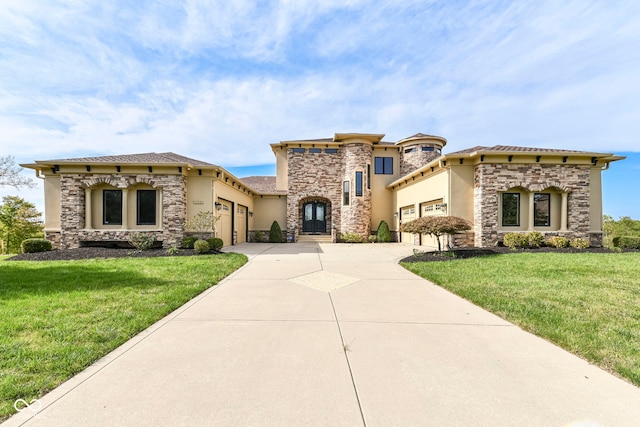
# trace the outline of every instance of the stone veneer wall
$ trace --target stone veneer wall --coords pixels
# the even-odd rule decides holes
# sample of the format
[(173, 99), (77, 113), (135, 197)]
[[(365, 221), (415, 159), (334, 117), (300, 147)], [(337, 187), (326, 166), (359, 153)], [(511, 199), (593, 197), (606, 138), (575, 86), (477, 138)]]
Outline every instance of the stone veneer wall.
[(516, 187), (521, 187), (533, 192), (540, 192), (551, 187), (568, 193), (568, 212), (567, 231), (543, 231), (544, 236), (559, 235), (569, 238), (592, 238), (592, 245), (597, 244), (597, 236), (590, 236), (590, 211), (589, 207), (590, 187), (590, 167), (586, 165), (508, 164), (481, 164), (475, 167), (474, 200), (474, 234), (475, 246), (482, 247), (495, 246), (504, 236), (508, 232), (498, 232), (498, 202), (499, 192), (503, 192)]
[(287, 215), (286, 231), (283, 226), (283, 232), (286, 232), (288, 237), (295, 237), (302, 230), (301, 203), (306, 200), (317, 199), (326, 199), (331, 203), (327, 205), (327, 210), (331, 209), (331, 212), (327, 212), (327, 219), (331, 218), (331, 222), (327, 220), (327, 232), (331, 231), (332, 227), (340, 230), (342, 184), (343, 168), (343, 148), (340, 148), (336, 154), (318, 153), (294, 153), (292, 149), (288, 147), (287, 151), (288, 165)]
[[(425, 165), (435, 159), (441, 156), (441, 154), (435, 150), (441, 149), (439, 145), (425, 144), (424, 143), (418, 145), (405, 147), (401, 148), (400, 157), (400, 176), (403, 176)], [(435, 151), (422, 151), (422, 146), (433, 147)], [(415, 152), (405, 153), (405, 149), (413, 148), (417, 148)]]
[(115, 229), (85, 229), (85, 189), (104, 183), (119, 189), (126, 189), (135, 185), (143, 183), (162, 190), (162, 231), (152, 231), (158, 240), (162, 240), (164, 247), (180, 244), (184, 233), (184, 226), (186, 218), (186, 178), (181, 175), (161, 175), (147, 174), (135, 175), (113, 174), (61, 174), (61, 229), (59, 241), (59, 248), (78, 248), (81, 240), (127, 240), (131, 230)]
[[(367, 164), (371, 163), (373, 149), (372, 145), (357, 143), (345, 145), (344, 150), (344, 157), (345, 167), (342, 181), (350, 180), (350, 205), (342, 206), (341, 223), (340, 233), (356, 233), (367, 237), (371, 232), (371, 190), (367, 188)], [(362, 196), (356, 196), (355, 191), (355, 172), (360, 170), (363, 174), (363, 189)]]

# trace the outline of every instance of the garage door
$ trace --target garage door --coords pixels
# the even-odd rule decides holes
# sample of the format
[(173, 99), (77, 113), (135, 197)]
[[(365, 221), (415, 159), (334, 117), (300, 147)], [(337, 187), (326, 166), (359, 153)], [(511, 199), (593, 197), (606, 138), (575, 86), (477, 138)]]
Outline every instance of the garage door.
[(219, 210), (220, 217), (217, 226), (218, 237), (223, 240), (224, 246), (228, 246), (232, 245), (232, 234), (233, 230), (232, 225), (232, 206), (231, 202), (225, 200), (219, 199), (219, 201), (222, 205), (220, 212)]
[(236, 223), (237, 237), (237, 243), (242, 243), (246, 242), (247, 230), (247, 214), (248, 210), (246, 206), (238, 205), (236, 218), (235, 219)]
[[(416, 218), (416, 211), (415, 206), (412, 205), (401, 208), (401, 220), (403, 224), (408, 222)], [(401, 233), (401, 239), (402, 243), (407, 243), (414, 244), (415, 235), (410, 233)]]

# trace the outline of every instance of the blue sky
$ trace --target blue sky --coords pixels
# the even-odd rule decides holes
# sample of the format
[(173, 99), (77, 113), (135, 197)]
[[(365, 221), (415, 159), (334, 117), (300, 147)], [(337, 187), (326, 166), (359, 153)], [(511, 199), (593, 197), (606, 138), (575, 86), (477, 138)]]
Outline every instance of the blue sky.
[[(473, 146), (495, 144), (574, 149), (628, 155), (628, 160), (614, 163), (604, 174), (605, 214), (640, 218), (640, 198), (635, 196), (640, 177), (640, 8), (639, 1), (360, 1), (356, 0), (280, 1), (181, 1), (3, 0), (0, 4), (0, 155), (13, 155), (18, 162), (83, 156), (171, 151), (224, 166), (240, 176), (266, 173), (275, 160), (268, 144), (282, 140), (330, 137), (336, 132), (386, 133), (385, 140), (395, 141), (419, 132), (440, 135), (448, 139), (445, 153)], [(42, 207), (42, 185), (38, 189), (19, 193)], [(5, 187), (0, 195), (16, 193)]]

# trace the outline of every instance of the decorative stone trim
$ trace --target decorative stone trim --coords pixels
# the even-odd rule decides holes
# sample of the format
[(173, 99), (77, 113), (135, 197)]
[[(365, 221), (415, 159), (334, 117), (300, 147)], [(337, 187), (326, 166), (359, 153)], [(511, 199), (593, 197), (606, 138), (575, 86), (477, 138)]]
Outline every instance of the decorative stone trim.
[[(515, 164), (480, 164), (475, 167), (474, 198), (474, 222), (475, 246), (482, 247), (496, 246), (506, 233), (498, 231), (499, 218), (498, 213), (498, 203), (499, 193), (515, 187), (520, 187), (532, 192), (539, 192), (549, 188), (553, 188), (568, 194), (567, 203), (568, 214), (567, 225), (568, 230), (561, 234), (565, 236), (588, 238), (590, 227), (589, 207), (590, 169), (588, 165)], [(541, 232), (545, 235), (559, 235), (560, 232)]]
[(86, 204), (85, 189), (94, 187), (100, 184), (107, 184), (120, 189), (126, 189), (141, 183), (147, 184), (162, 190), (162, 206), (161, 231), (152, 231), (158, 235), (157, 239), (163, 242), (164, 248), (180, 244), (185, 231), (186, 211), (186, 178), (181, 175), (158, 175), (148, 174), (132, 175), (110, 174), (61, 174), (60, 178), (61, 198), (61, 227), (59, 248), (78, 248), (81, 240), (128, 240), (129, 233), (141, 231), (139, 230), (86, 230), (85, 215)]

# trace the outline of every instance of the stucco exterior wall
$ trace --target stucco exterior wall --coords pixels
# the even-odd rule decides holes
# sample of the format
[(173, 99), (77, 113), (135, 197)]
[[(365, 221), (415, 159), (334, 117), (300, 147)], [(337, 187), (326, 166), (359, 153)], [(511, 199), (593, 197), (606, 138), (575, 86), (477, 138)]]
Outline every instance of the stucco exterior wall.
[[(396, 147), (374, 147), (371, 160), (371, 221), (372, 231), (375, 231), (382, 220), (386, 221), (391, 230), (396, 230), (394, 213), (395, 199), (395, 193), (385, 187), (399, 177), (399, 157)], [(394, 165), (393, 174), (376, 174), (374, 161), (375, 157), (392, 157)]]
[(254, 199), (254, 203), (255, 214), (251, 230), (256, 231), (269, 231), (273, 221), (277, 221), (281, 228), (286, 227), (287, 221), (287, 197), (269, 196), (258, 197)]
[(45, 212), (45, 231), (60, 231), (61, 224), (60, 220), (61, 206), (60, 177), (59, 175), (47, 175), (44, 180)]

